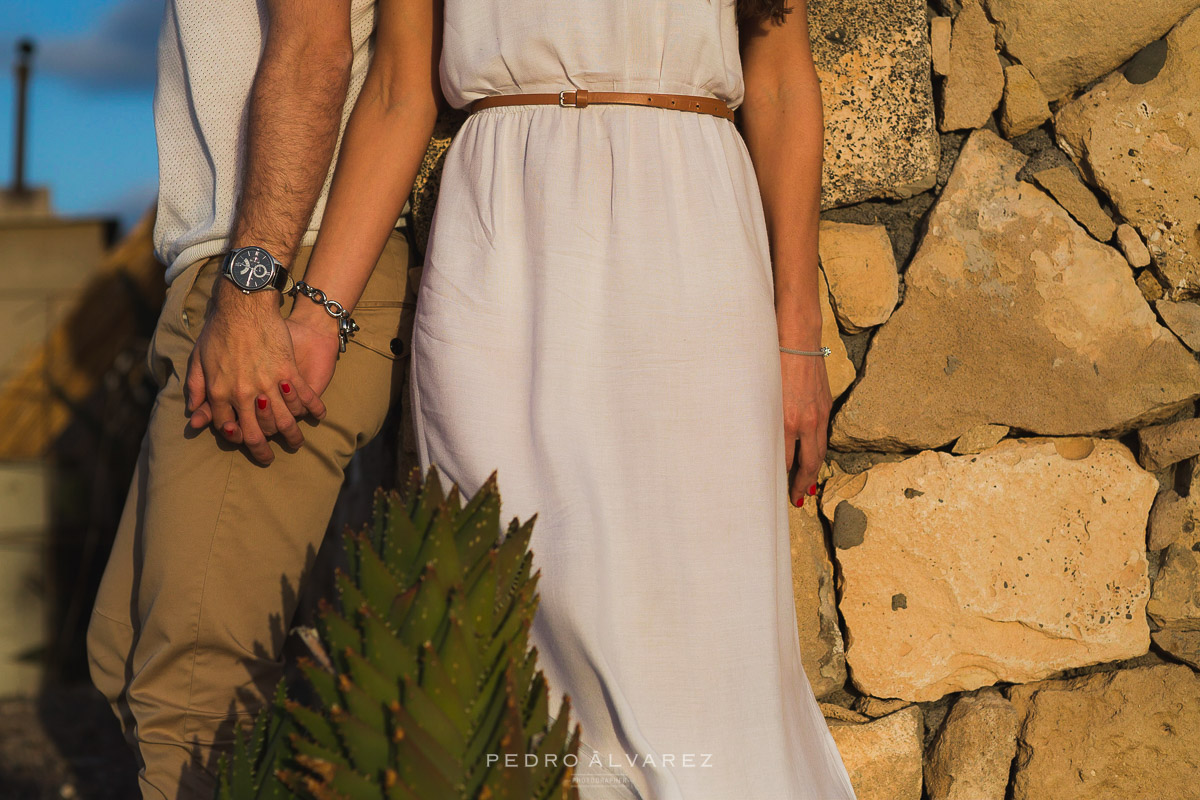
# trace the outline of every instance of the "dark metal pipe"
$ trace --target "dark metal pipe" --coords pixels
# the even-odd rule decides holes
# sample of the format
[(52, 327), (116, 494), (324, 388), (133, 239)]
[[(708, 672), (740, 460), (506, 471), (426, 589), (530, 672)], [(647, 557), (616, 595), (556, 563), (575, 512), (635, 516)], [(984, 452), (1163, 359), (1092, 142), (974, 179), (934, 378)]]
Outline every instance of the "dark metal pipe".
[(16, 124), (14, 182), (13, 191), (18, 194), (26, 192), (25, 175), (27, 120), (27, 103), (28, 85), (31, 63), (34, 47), (32, 40), (24, 39), (17, 44), (18, 59), (16, 69), (16, 104)]

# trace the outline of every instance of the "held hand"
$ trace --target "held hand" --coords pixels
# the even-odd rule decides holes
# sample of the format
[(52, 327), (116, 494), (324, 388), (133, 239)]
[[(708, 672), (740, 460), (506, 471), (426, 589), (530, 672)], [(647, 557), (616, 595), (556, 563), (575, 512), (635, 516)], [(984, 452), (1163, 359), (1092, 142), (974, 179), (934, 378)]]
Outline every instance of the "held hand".
[(339, 354), (340, 344), (337, 321), (317, 305), (301, 305), (296, 308), (285, 322), (293, 342), (296, 362), (299, 373), (313, 392), (322, 395), (332, 379)]
[(266, 466), (275, 458), (266, 438), (279, 432), (291, 447), (299, 447), (304, 441), (295, 418), (309, 412), (320, 420), (325, 414), (324, 405), (299, 374), (288, 329), (278, 311), (278, 295), (271, 291), (246, 296), (226, 281), (218, 279), (215, 301), (188, 362), (185, 386), (193, 429), (212, 423), (229, 441), (245, 445), (255, 459)]
[(792, 505), (800, 505), (816, 483), (818, 472), (825, 458), (827, 443), (827, 431), (832, 399), (824, 358), (819, 356), (800, 355), (781, 352), (786, 463), (788, 473), (792, 471), (797, 440), (799, 441), (800, 458), (796, 472), (790, 483), (789, 495)]

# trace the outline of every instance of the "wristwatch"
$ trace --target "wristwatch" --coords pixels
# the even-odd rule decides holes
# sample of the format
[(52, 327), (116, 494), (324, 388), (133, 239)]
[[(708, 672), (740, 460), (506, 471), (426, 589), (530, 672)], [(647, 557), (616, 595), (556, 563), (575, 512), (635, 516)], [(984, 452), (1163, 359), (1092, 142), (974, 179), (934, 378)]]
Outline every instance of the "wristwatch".
[(228, 253), (224, 261), (222, 274), (236, 285), (243, 293), (248, 294), (271, 288), (277, 289), (284, 294), (291, 293), (293, 281), (286, 268), (263, 248), (258, 246), (248, 246), (235, 249)]

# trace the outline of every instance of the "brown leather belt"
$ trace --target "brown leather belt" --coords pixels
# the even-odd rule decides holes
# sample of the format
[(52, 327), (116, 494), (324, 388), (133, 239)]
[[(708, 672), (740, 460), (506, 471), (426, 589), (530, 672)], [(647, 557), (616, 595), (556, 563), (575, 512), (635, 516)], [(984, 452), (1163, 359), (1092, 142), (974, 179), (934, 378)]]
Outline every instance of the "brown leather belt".
[(532, 104), (552, 104), (566, 107), (583, 108), (593, 104), (631, 104), (704, 113), (734, 120), (734, 111), (723, 101), (718, 98), (703, 96), (656, 93), (639, 93), (596, 91), (578, 89), (552, 93), (525, 93), (490, 95), (479, 99), (470, 104), (469, 111), (474, 112), (486, 107)]

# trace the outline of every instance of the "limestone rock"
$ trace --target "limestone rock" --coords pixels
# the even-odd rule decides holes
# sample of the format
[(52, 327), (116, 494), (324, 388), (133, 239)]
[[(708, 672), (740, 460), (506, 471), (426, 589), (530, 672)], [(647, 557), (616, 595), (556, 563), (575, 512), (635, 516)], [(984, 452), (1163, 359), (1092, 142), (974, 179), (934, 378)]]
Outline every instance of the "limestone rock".
[(1200, 194), (1195, 190), (1200, 183), (1200, 93), (1196, 89), (1196, 76), (1200, 74), (1200, 11), (1183, 20), (1168, 36), (1166, 60), (1158, 74), (1146, 83), (1134, 84), (1116, 72), (1058, 111), (1054, 124), (1059, 142), (1098, 187), (1110, 197), (1121, 216), (1135, 226), (1144, 238), (1158, 272), (1164, 276), (1170, 300), (1200, 295)]
[(1010, 703), (995, 688), (987, 688), (972, 696), (966, 696), (955, 702), (933, 742), (925, 768), (925, 783), (930, 800), (1004, 800), (1012, 761), (1016, 752), (1017, 714)]
[(1153, 643), (1160, 649), (1200, 670), (1200, 631), (1165, 629), (1151, 633)]
[(940, 158), (940, 141), (936, 131), (930, 68), (931, 55), (925, 2), (914, 0), (827, 0), (810, 8), (811, 41), (824, 101), (825, 142), (822, 208), (846, 205), (877, 197), (905, 198), (933, 187)]
[(1056, 439), (1030, 439), (1007, 439), (985, 452), (964, 457), (930, 450), (901, 462), (880, 464), (863, 473), (829, 480), (821, 497), (820, 510), (832, 522), (835, 553), (841, 575), (840, 607), (847, 629), (846, 654), (851, 680), (862, 693), (922, 702), (1004, 681), (1035, 681), (1059, 670), (1142, 655), (1150, 643), (1144, 608), (1149, 591), (1144, 537), (1147, 516), (1159, 485), (1155, 478), (1138, 467), (1122, 443), (1099, 439), (1083, 459), (1059, 454)]
[(976, 453), (994, 446), (1008, 434), (1010, 427), (1000, 425), (979, 425), (971, 428), (956, 440), (952, 452), (956, 454)]
[(1149, 302), (1153, 302), (1165, 298), (1165, 293), (1161, 283), (1153, 274), (1152, 270), (1148, 269), (1144, 269), (1138, 275), (1135, 281), (1144, 298)]
[(855, 708), (869, 718), (878, 718), (895, 712), (910, 705), (910, 701), (898, 698), (885, 699), (866, 696), (861, 696), (855, 700)]
[(1200, 631), (1200, 553), (1176, 543), (1167, 548), (1166, 557), (1154, 584), (1154, 589), (1147, 607), (1147, 612), (1156, 625), (1162, 629)]
[(900, 711), (866, 723), (858, 724), (830, 721), (829, 727), (850, 778), (857, 800), (920, 800), (922, 793), (922, 716), (920, 707), (910, 705)]
[(905, 301), (874, 334), (859, 379), (834, 418), (829, 446), (838, 451), (927, 449), (943, 446), (978, 424), (999, 424), (1047, 435), (1114, 435), (1169, 417), (1200, 394), (1200, 364), (1157, 320), (1133, 282), (1128, 264), (1117, 251), (1092, 239), (1061, 207), (1041, 191), (1015, 177), (1026, 158), (993, 132), (979, 129), (968, 138), (936, 206), (930, 212), (925, 233), (905, 275)]
[(1053, 196), (1074, 218), (1088, 229), (1097, 240), (1108, 243), (1115, 232), (1116, 226), (1112, 219), (1104, 212), (1095, 196), (1075, 175), (1069, 166), (1064, 165), (1033, 173), (1034, 181)]
[(892, 246), (884, 225), (868, 225), (822, 221), (820, 225), (819, 244), (821, 266), (828, 283), (831, 305), (842, 329), (849, 333), (857, 333), (885, 322), (897, 305), (899, 278)]
[(1200, 0), (1159, 0), (1149, 3), (1138, 0), (1029, 0), (985, 0), (990, 17), (996, 22), (1000, 39), (1007, 54), (1030, 70), (1050, 100), (1058, 100), (1115, 69), (1146, 45), (1164, 35), (1179, 19), (1200, 5)]
[(1157, 471), (1187, 458), (1200, 454), (1200, 418), (1193, 418), (1144, 428), (1139, 431), (1139, 463), (1149, 471)]
[(1116, 234), (1119, 246), (1132, 267), (1137, 268), (1148, 266), (1151, 262), (1151, 255), (1135, 229), (1127, 223), (1122, 223), (1117, 228)]
[(1160, 493), (1156, 498), (1148, 520), (1148, 541), (1147, 548), (1152, 551), (1162, 550), (1181, 540), (1192, 541), (1191, 537), (1197, 534), (1200, 520), (1200, 497), (1183, 497), (1171, 488)]
[(1196, 777), (1200, 772), (1200, 677), (1184, 665), (1170, 664), (1097, 673), (1062, 681), (1048, 681), (1013, 687), (1008, 694), (1022, 720), (1018, 741), (1017, 767), (1013, 783), (1013, 800), (1095, 800), (1113, 798), (1124, 800), (1171, 800), (1196, 797)]
[(1196, 352), (1200, 352), (1200, 303), (1193, 301), (1176, 302), (1161, 299), (1154, 303), (1155, 309), (1167, 325), (1184, 343), (1188, 348)]
[(952, 24), (952, 18), (948, 16), (936, 16), (930, 19), (930, 33), (932, 57), (932, 66), (935, 74), (943, 76), (948, 75), (950, 66), (950, 48)]
[(996, 49), (994, 29), (978, 0), (966, 0), (953, 22), (950, 51), (949, 71), (942, 93), (943, 101), (941, 127), (943, 131), (983, 127), (999, 103), (1004, 90), (1004, 73)]
[(826, 547), (824, 531), (813, 505), (797, 508), (789, 506), (789, 515), (793, 584), (802, 660), (808, 678), (816, 696), (820, 698), (843, 686), (846, 679), (844, 647), (838, 621), (832, 564)]
[(1005, 83), (1003, 100), (1001, 106), (1000, 127), (1006, 137), (1011, 138), (1022, 135), (1034, 129), (1051, 117), (1047, 100), (1036, 80), (1025, 65), (1015, 64), (1004, 68)]
[(1191, 527), (1188, 531), (1182, 530), (1166, 549), (1160, 569), (1153, 583), (1151, 595), (1147, 604), (1147, 614), (1159, 628), (1200, 631), (1200, 532), (1189, 513), (1182, 527)]
[[(827, 375), (832, 395), (835, 399), (841, 396), (856, 378), (856, 370), (848, 355), (845, 344), (840, 337), (837, 319), (832, 307), (827, 281), (823, 274), (818, 274), (817, 279), (818, 284), (819, 304), (822, 311), (822, 324), (821, 343), (832, 351), (830, 356), (825, 358)], [(812, 356), (781, 354), (781, 357), (800, 358), (809, 358)]]

